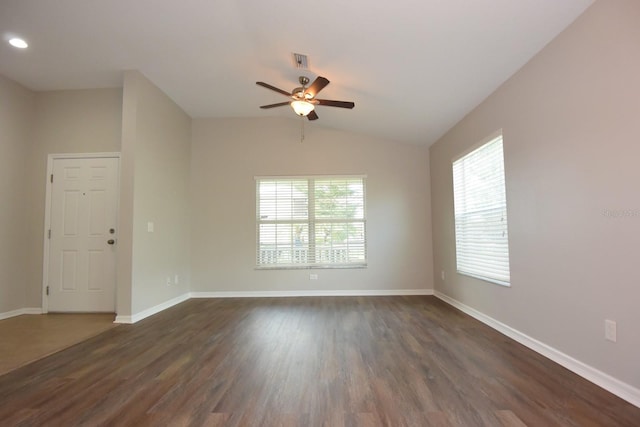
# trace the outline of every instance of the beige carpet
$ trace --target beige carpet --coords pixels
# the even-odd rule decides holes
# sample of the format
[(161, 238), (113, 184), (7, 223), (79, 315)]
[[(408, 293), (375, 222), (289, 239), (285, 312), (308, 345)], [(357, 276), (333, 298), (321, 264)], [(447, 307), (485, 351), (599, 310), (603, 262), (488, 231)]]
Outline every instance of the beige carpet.
[(114, 314), (47, 314), (43, 315), (23, 315), (0, 321), (0, 375), (56, 352), (62, 350), (116, 326), (113, 322), (115, 318)]

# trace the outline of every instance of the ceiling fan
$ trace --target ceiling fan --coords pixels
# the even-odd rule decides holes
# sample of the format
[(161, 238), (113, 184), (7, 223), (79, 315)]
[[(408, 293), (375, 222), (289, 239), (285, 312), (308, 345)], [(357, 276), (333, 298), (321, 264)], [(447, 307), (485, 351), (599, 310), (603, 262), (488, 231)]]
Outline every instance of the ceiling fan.
[(290, 93), (263, 82), (256, 82), (256, 84), (284, 95), (291, 98), (293, 100), (279, 103), (260, 106), (263, 110), (286, 105), (291, 105), (296, 114), (301, 116), (305, 116), (310, 120), (316, 120), (319, 118), (315, 111), (315, 106), (318, 105), (351, 109), (355, 106), (354, 102), (337, 101), (322, 99), (317, 99), (316, 95), (331, 82), (324, 77), (317, 77), (308, 88), (309, 78), (300, 75), (299, 80), (301, 87), (294, 88)]

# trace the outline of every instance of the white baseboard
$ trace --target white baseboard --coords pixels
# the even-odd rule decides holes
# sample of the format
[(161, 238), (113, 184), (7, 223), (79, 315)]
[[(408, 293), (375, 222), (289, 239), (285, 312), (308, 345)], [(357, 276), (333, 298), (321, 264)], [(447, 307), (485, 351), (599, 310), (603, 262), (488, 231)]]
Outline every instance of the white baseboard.
[(22, 309), (13, 310), (8, 312), (0, 313), (0, 320), (6, 319), (17, 316), (21, 315), (30, 314), (42, 314), (42, 309), (40, 308), (20, 308)]
[(433, 295), (433, 289), (413, 289), (395, 290), (304, 290), (282, 291), (223, 291), (191, 292), (190, 294), (191, 298), (268, 298), (295, 297), (340, 296), (386, 296)]
[(534, 351), (544, 356), (584, 378), (623, 399), (637, 407), (640, 407), (640, 390), (570, 356), (517, 330), (478, 311), (436, 290), (433, 294), (438, 298), (465, 313)]
[(134, 323), (132, 320), (132, 316), (116, 315), (116, 317), (113, 323), (120, 324), (130, 324)]
[(129, 316), (125, 316), (117, 315), (114, 323), (127, 324), (132, 324), (165, 310), (169, 308), (185, 301), (190, 298), (189, 292), (184, 294), (147, 309)]

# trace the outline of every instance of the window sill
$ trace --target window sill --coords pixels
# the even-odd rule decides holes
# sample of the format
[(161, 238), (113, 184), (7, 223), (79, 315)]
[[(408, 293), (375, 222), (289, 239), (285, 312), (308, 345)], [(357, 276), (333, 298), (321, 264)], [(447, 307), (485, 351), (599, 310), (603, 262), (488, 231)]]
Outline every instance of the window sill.
[(337, 265), (317, 265), (309, 266), (311, 265), (299, 266), (286, 265), (264, 266), (257, 266), (253, 269), (258, 270), (305, 270), (328, 269), (366, 269), (368, 264), (364, 264), (359, 264)]
[(479, 275), (475, 275), (470, 273), (464, 272), (457, 270), (457, 273), (480, 280), (494, 284), (504, 287), (511, 287), (511, 286), (510, 282), (506, 282), (490, 278), (484, 277)]

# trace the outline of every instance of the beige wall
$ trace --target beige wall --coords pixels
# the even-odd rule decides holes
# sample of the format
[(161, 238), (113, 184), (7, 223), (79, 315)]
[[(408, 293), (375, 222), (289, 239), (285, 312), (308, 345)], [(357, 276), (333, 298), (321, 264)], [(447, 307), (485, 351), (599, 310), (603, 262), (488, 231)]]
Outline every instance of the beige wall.
[[(125, 73), (123, 95), (121, 197), (120, 216), (118, 290), (118, 316), (133, 315), (188, 293), (190, 280), (189, 209), (189, 173), (191, 134), (191, 119), (172, 101), (139, 72), (131, 71)], [(154, 222), (154, 233), (147, 232), (147, 222)], [(171, 278), (171, 286), (167, 286), (167, 277)], [(180, 282), (174, 283), (177, 274)]]
[[(32, 138), (31, 126), (35, 109), (35, 96), (33, 92), (6, 78), (0, 76), (0, 195), (1, 199), (0, 216), (0, 314), (27, 307), (26, 301), (25, 280), (27, 249), (25, 236), (27, 232), (25, 195), (28, 189), (26, 181), (28, 176), (27, 165), (27, 157)], [(34, 304), (28, 307), (39, 307)]]
[[(640, 167), (640, 78), (640, 2), (633, 0), (598, 1), (571, 26), (431, 148), (431, 169), (433, 213), (435, 286), (437, 290), (534, 338), (635, 387), (640, 387), (640, 335), (637, 330), (640, 323), (640, 274), (637, 268), (640, 236)], [(451, 159), (498, 128), (503, 128), (507, 187), (512, 288), (506, 288), (459, 275), (455, 271)], [(604, 340), (604, 319), (618, 321), (618, 342), (614, 343)], [(614, 217), (604, 215), (606, 211), (626, 216)], [(446, 281), (440, 278), (440, 270), (446, 271)]]
[(28, 155), (28, 190), (24, 195), (27, 205), (28, 233), (27, 237), (28, 253), (26, 286), (27, 291), (26, 302), (28, 307), (42, 307), (42, 273), (47, 159), (49, 154), (62, 153), (119, 152), (120, 148), (122, 89), (101, 89), (37, 92), (35, 100), (35, 115), (31, 124), (34, 134), (33, 142)]
[[(381, 290), (432, 289), (428, 148), (394, 143), (320, 127), (314, 123), (306, 125), (306, 140), (301, 144), (299, 119), (199, 119), (193, 121), (192, 158), (192, 291), (242, 291)], [(270, 175), (311, 175), (316, 174), (367, 174), (367, 213), (368, 269), (313, 270), (319, 276), (317, 281), (309, 281), (309, 270), (255, 270), (255, 176)]]

